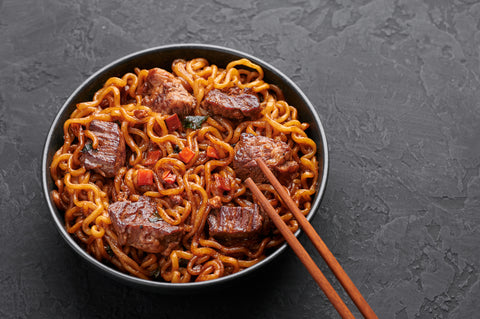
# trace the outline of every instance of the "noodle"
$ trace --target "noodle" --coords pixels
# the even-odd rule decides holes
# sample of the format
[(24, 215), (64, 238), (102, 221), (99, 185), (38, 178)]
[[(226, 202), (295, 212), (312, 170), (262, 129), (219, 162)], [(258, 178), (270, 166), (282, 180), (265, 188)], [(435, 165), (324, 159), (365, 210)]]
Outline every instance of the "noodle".
[[(171, 131), (166, 122), (168, 114), (157, 113), (142, 103), (142, 96), (137, 93), (147, 81), (148, 71), (138, 69), (121, 77), (110, 77), (94, 95), (92, 101), (79, 103), (64, 125), (64, 142), (51, 161), (50, 172), (57, 188), (50, 193), (57, 207), (64, 212), (66, 230), (95, 258), (124, 272), (140, 278), (174, 283), (211, 280), (238, 272), (259, 262), (284, 241), (276, 229), (265, 236), (255, 246), (227, 246), (208, 235), (207, 217), (218, 205), (253, 206), (254, 200), (234, 170), (232, 164), (235, 154), (234, 147), (243, 132), (265, 136), (288, 144), (299, 167), (298, 174), (284, 186), (304, 214), (309, 212), (318, 181), (317, 145), (304, 132), (310, 126), (297, 120), (297, 109), (283, 100), (283, 93), (277, 86), (265, 82), (262, 68), (246, 59), (232, 61), (223, 69), (202, 58), (187, 61), (179, 59), (172, 62), (172, 73), (193, 96), (196, 102), (193, 114), (197, 116), (209, 116), (198, 129), (187, 128)], [(185, 232), (180, 244), (166, 256), (159, 253), (150, 253), (128, 245), (121, 245), (112, 225), (108, 210), (112, 203), (122, 200), (137, 201), (142, 196), (153, 198), (160, 218), (171, 225), (181, 225)], [(86, 169), (81, 159), (89, 140), (93, 149), (98, 148), (98, 137), (87, 128), (93, 120), (117, 123), (126, 145), (126, 163), (109, 179), (95, 171)], [(206, 94), (213, 89), (228, 89), (235, 87), (252, 90), (260, 97), (261, 113), (258, 118), (236, 121), (210, 114), (201, 106)], [(291, 213), (282, 205), (270, 184), (257, 184), (293, 233), (299, 228)], [(159, 153), (159, 158), (150, 169), (154, 172), (152, 186), (138, 186), (139, 171), (147, 168), (146, 160), (150, 145), (155, 145)], [(178, 150), (187, 147), (193, 152), (192, 159), (186, 163), (181, 160)], [(163, 171), (173, 174), (171, 187), (164, 187), (161, 175)], [(228, 183), (225, 190), (219, 191), (215, 183), (217, 177)], [(218, 153), (218, 158), (210, 158), (204, 155), (212, 145)]]

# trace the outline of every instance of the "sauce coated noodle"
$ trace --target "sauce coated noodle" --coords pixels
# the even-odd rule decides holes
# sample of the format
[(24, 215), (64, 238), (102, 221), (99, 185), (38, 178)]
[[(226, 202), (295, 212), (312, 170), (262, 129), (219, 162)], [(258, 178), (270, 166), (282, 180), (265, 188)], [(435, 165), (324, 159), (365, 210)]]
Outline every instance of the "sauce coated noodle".
[[(137, 69), (122, 76), (109, 78), (101, 89), (96, 92), (91, 101), (79, 103), (64, 125), (64, 144), (54, 155), (50, 169), (56, 188), (50, 193), (57, 207), (65, 212), (65, 228), (95, 258), (131, 275), (141, 278), (175, 283), (211, 280), (234, 273), (258, 263), (273, 249), (284, 242), (278, 231), (273, 231), (253, 247), (225, 246), (208, 235), (206, 220), (212, 208), (210, 200), (217, 195), (223, 205), (252, 206), (253, 198), (232, 167), (234, 152), (233, 147), (242, 133), (261, 135), (283, 141), (291, 147), (294, 160), (299, 163), (299, 174), (285, 186), (293, 199), (305, 215), (309, 212), (318, 181), (317, 145), (304, 132), (310, 126), (297, 120), (297, 110), (283, 99), (283, 94), (277, 86), (264, 82), (262, 68), (245, 59), (233, 61), (223, 69), (201, 58), (190, 60), (175, 60), (172, 64), (172, 73), (179, 78), (196, 100), (194, 115), (209, 115), (201, 105), (206, 93), (212, 89), (249, 88), (259, 96), (262, 108), (260, 116), (253, 120), (234, 121), (218, 116), (209, 116), (199, 129), (183, 128), (169, 133), (165, 120), (170, 115), (153, 112), (151, 108), (142, 104), (142, 97), (136, 93), (145, 82), (149, 71)], [(160, 217), (171, 225), (183, 225), (185, 234), (178, 249), (174, 249), (168, 256), (146, 252), (128, 245), (121, 246), (108, 213), (108, 206), (121, 198), (136, 201), (141, 195), (155, 199)], [(85, 168), (80, 158), (88, 140), (96, 149), (98, 140), (87, 128), (92, 119), (118, 123), (126, 143), (127, 153), (126, 164), (117, 171), (114, 178), (108, 178)], [(152, 170), (158, 172), (167, 167), (177, 178), (176, 188), (163, 188), (156, 173), (154, 187), (147, 189), (136, 184), (138, 170), (143, 169), (148, 150), (153, 143), (160, 150), (161, 156)], [(280, 204), (271, 185), (258, 184), (293, 233), (299, 228), (290, 212)], [(232, 182), (228, 191), (215, 191), (214, 172)], [(186, 164), (179, 159), (178, 150), (186, 147), (193, 151), (193, 159)], [(220, 155), (218, 159), (204, 156), (209, 145), (214, 145)], [(173, 203), (168, 198), (179, 194), (181, 200)]]

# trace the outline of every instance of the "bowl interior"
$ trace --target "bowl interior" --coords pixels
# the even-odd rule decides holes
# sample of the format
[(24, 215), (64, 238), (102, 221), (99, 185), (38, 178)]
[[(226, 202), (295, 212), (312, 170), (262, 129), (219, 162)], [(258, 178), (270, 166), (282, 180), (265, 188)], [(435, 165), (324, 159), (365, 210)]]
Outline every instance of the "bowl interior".
[(308, 99), (292, 81), (277, 69), (265, 62), (248, 54), (227, 48), (209, 45), (191, 44), (182, 44), (154, 48), (131, 54), (114, 62), (99, 70), (84, 82), (68, 99), (58, 113), (51, 126), (45, 145), (42, 162), (42, 181), (45, 195), (51, 214), (60, 233), (71, 247), (90, 264), (116, 279), (128, 284), (147, 289), (177, 291), (189, 290), (194, 287), (198, 288), (221, 284), (245, 275), (264, 265), (272, 260), (286, 248), (286, 244), (283, 245), (261, 262), (238, 273), (210, 281), (196, 283), (176, 284), (144, 280), (127, 275), (99, 262), (83, 250), (66, 231), (64, 226), (63, 213), (56, 208), (51, 199), (50, 193), (55, 187), (50, 174), (49, 167), (54, 154), (63, 144), (63, 124), (74, 110), (77, 103), (91, 100), (95, 92), (104, 85), (107, 79), (113, 76), (119, 77), (128, 72), (133, 72), (135, 67), (149, 69), (155, 67), (163, 68), (170, 71), (172, 61), (179, 58), (188, 60), (199, 57), (206, 58), (211, 64), (215, 64), (220, 67), (225, 67), (229, 62), (241, 58), (246, 58), (259, 65), (263, 68), (265, 81), (275, 84), (281, 88), (285, 96), (286, 101), (297, 108), (300, 120), (311, 124), (306, 133), (317, 143), (317, 155), (319, 162), (319, 177), (318, 190), (313, 201), (311, 210), (307, 218), (310, 219), (318, 209), (326, 184), (328, 168), (328, 152), (325, 134), (319, 118), (313, 106)]

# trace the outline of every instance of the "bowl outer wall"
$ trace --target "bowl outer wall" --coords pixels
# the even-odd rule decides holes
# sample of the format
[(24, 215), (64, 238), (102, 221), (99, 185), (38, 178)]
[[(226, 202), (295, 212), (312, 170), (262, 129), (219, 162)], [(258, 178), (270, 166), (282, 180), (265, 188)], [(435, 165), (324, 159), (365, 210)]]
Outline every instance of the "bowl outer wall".
[[(162, 292), (176, 292), (191, 291), (195, 288), (209, 287), (221, 285), (249, 274), (273, 260), (286, 249), (287, 243), (284, 244), (259, 263), (240, 272), (214, 280), (204, 282), (175, 284), (145, 280), (128, 275), (98, 261), (81, 248), (67, 231), (64, 226), (63, 213), (59, 211), (51, 200), (50, 193), (55, 187), (50, 174), (49, 166), (54, 154), (63, 144), (63, 124), (74, 110), (77, 103), (90, 100), (95, 92), (112, 76), (121, 76), (126, 73), (133, 72), (135, 67), (148, 69), (154, 67), (158, 67), (170, 70), (172, 61), (179, 58), (187, 60), (199, 57), (205, 58), (211, 63), (221, 67), (236, 59), (245, 58), (261, 66), (264, 71), (264, 80), (268, 83), (273, 83), (282, 89), (286, 101), (297, 108), (300, 120), (311, 124), (306, 133), (317, 143), (317, 157), (319, 161), (319, 183), (317, 192), (314, 198), (311, 210), (306, 218), (310, 220), (319, 208), (326, 186), (328, 174), (328, 148), (324, 129), (314, 107), (298, 86), (279, 70), (262, 60), (244, 52), (214, 45), (194, 44), (176, 44), (157, 47), (133, 53), (117, 60), (99, 70), (82, 83), (65, 102), (52, 123), (46, 139), (42, 160), (42, 184), (49, 209), (58, 230), (62, 236), (73, 249), (77, 253), (92, 266), (114, 279), (135, 287), (152, 291)], [(294, 234), (298, 237), (300, 230)]]

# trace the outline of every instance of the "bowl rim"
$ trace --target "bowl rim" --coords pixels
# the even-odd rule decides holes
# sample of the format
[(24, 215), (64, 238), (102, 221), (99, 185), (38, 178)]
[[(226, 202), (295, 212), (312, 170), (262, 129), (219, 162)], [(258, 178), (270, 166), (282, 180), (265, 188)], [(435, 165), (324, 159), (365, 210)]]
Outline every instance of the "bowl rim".
[[(162, 282), (138, 278), (120, 271), (99, 261), (82, 249), (64, 227), (64, 221), (59, 216), (50, 196), (48, 184), (50, 163), (48, 163), (49, 146), (52, 141), (57, 125), (65, 111), (71, 104), (77, 95), (99, 76), (109, 70), (138, 56), (172, 50), (206, 50), (230, 54), (245, 58), (278, 76), (286, 85), (291, 87), (305, 103), (311, 112), (320, 134), (322, 145), (317, 151), (321, 149), (323, 156), (323, 168), (316, 198), (307, 217), (309, 221), (318, 209), (323, 198), (327, 182), (329, 169), (329, 156), (326, 135), (321, 121), (314, 106), (303, 92), (293, 81), (277, 68), (261, 59), (245, 52), (222, 46), (209, 44), (191, 43), (182, 43), (157, 46), (127, 54), (109, 63), (95, 72), (80, 84), (67, 99), (56, 113), (54, 120), (51, 122), (45, 142), (41, 162), (43, 193), (51, 215), (58, 231), (72, 249), (93, 267), (124, 283), (134, 286), (141, 286), (148, 289), (158, 290), (185, 291), (198, 288), (216, 286), (248, 275), (272, 261), (286, 249), (288, 243), (284, 243), (264, 259), (258, 263), (244, 270), (227, 276), (212, 280), (200, 282), (176, 283)], [(301, 234), (301, 228), (295, 234), (296, 238)]]

